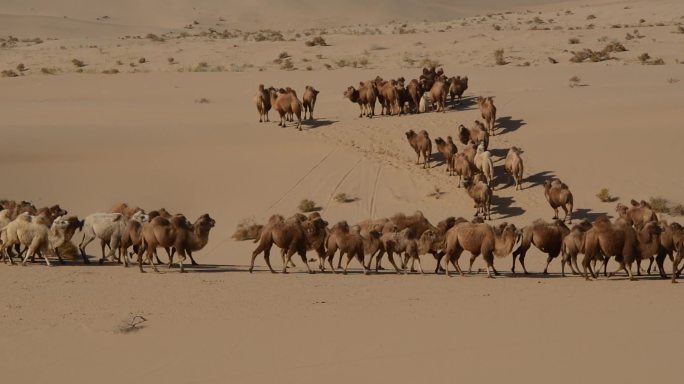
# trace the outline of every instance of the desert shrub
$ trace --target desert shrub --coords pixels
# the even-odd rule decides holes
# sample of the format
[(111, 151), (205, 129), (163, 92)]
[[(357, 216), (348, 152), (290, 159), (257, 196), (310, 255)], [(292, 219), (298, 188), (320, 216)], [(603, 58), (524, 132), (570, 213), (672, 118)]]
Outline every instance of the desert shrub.
[(102, 74), (118, 74), (119, 72), (119, 70), (117, 69), (107, 69), (102, 71)]
[(202, 97), (204, 98), (201, 98), (194, 101), (197, 103), (202, 104), (206, 104), (210, 103), (210, 100), (206, 98)]
[(345, 193), (339, 193), (334, 196), (334, 200), (339, 203), (349, 203), (354, 201), (357, 200), (355, 197), (352, 197), (348, 195)]
[(586, 19), (589, 20), (590, 20), (596, 19), (596, 16), (592, 14), (588, 15)]
[(571, 52), (573, 56), (571, 57), (570, 61), (575, 63), (579, 63), (583, 62), (587, 60), (594, 62), (598, 62), (607, 60), (611, 59), (607, 51), (603, 50), (599, 51), (594, 51), (590, 49), (584, 49), (580, 51), (573, 51)]
[(194, 68), (194, 72), (205, 72), (209, 71), (209, 66), (207, 62), (201, 62), (197, 64), (198, 65)]
[(648, 53), (644, 53), (638, 56), (639, 61), (643, 64), (646, 64), (651, 58), (649, 54)]
[(4, 70), (1, 72), (1, 76), (4, 77), (18, 77), (19, 75), (18, 73), (13, 70)]
[(238, 223), (236, 230), (232, 236), (234, 240), (240, 241), (251, 240), (255, 240), (259, 238), (262, 230), (263, 226), (255, 223), (253, 219), (246, 219)]
[(570, 87), (575, 87), (580, 85), (581, 80), (578, 76), (574, 75), (576, 76), (572, 76), (569, 80), (570, 84)]
[(498, 49), (494, 51), (494, 56), (496, 65), (503, 65), (507, 64), (507, 63), (504, 58), (504, 53), (503, 49)]
[(142, 57), (140, 58), (139, 58), (138, 62), (141, 64), (143, 64), (147, 62), (146, 59), (147, 58)]
[(314, 201), (308, 199), (305, 199), (301, 200), (298, 206), (299, 211), (303, 212), (304, 213), (311, 212), (315, 210), (316, 210), (316, 205)]
[(433, 192), (432, 192), (426, 196), (431, 197), (432, 197), (436, 199), (439, 199), (444, 192), (442, 192), (440, 187), (437, 185), (436, 184), (433, 188)]
[(172, 57), (168, 57), (167, 60), (168, 63), (171, 64), (175, 64), (175, 59)]
[(675, 31), (674, 32), (674, 33), (683, 34), (684, 34), (684, 26), (680, 25), (678, 25)]
[(551, 57), (548, 57), (549, 62), (552, 64), (557, 64), (558, 62), (557, 60)]
[(305, 42), (305, 45), (308, 46), (328, 46), (328, 45), (324, 38), (320, 36), (316, 36), (318, 37), (315, 37), (311, 40)]
[(663, 59), (662, 58), (658, 58), (653, 60), (649, 63), (652, 65), (664, 65), (665, 63)]
[(283, 70), (292, 70), (296, 69), (291, 59), (289, 58), (288, 58), (281, 62), (280, 69)]
[(55, 68), (42, 67), (41, 69), (41, 73), (45, 74), (54, 75), (57, 73), (57, 69)]
[(81, 68), (87, 65), (81, 60), (77, 59), (72, 59), (72, 64), (77, 67), (80, 68)]
[(24, 71), (28, 70), (23, 63), (19, 63), (16, 67), (16, 70), (20, 72), (24, 72)]
[(568, 42), (570, 43), (568, 44), (578, 44), (580, 43), (580, 39), (578, 38), (570, 38)]
[(654, 211), (660, 213), (669, 213), (670, 211), (670, 201), (664, 198), (660, 197), (652, 197), (649, 199), (649, 203)]
[(607, 45), (604, 49), (605, 52), (622, 52), (627, 51), (627, 50), (622, 43), (615, 41)]
[(166, 40), (162, 37), (160, 37), (155, 34), (151, 33), (146, 34), (146, 38), (152, 41), (157, 42), (163, 42)]
[(602, 188), (596, 196), (602, 202), (612, 202), (616, 200), (613, 196), (611, 196), (609, 189), (605, 188)]

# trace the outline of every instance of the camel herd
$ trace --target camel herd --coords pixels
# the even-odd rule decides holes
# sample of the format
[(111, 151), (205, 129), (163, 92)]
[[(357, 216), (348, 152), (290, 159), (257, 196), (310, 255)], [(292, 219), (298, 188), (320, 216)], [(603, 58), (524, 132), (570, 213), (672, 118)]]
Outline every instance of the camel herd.
[(259, 122), (269, 122), (268, 112), (272, 109), (278, 112), (280, 119), (278, 126), (285, 127), (287, 121), (293, 122), (295, 116), (297, 119), (296, 127), (301, 131), (302, 117), (302, 110), (304, 113), (305, 120), (308, 112), (309, 119), (313, 119), (313, 113), (317, 97), (319, 91), (312, 87), (307, 85), (304, 91), (302, 100), (300, 101), (295, 90), (289, 87), (277, 89), (273, 87), (265, 88), (263, 84), (260, 84), (254, 99), (259, 115)]
[[(102, 265), (107, 259), (122, 262), (127, 267), (129, 263), (129, 250), (136, 254), (140, 271), (143, 272), (143, 255), (154, 270), (158, 271), (154, 261), (161, 263), (157, 255), (157, 248), (164, 248), (169, 258), (168, 267), (173, 266), (173, 257), (178, 252), (178, 262), (181, 272), (185, 272), (184, 263), (187, 253), (193, 265), (197, 265), (191, 253), (200, 250), (208, 243), (209, 233), (215, 224), (215, 220), (205, 213), (192, 223), (182, 214), (171, 214), (164, 209), (146, 212), (142, 208), (129, 206), (124, 203), (113, 207), (105, 212), (91, 214), (81, 220), (74, 216), (66, 217), (67, 211), (56, 205), (37, 209), (32, 203), (25, 201), (19, 202), (4, 200), (0, 202), (0, 257), (6, 262), (14, 264), (13, 257), (20, 257), (24, 266), (30, 258), (32, 262), (36, 255), (43, 257), (47, 265), (51, 265), (48, 255), (57, 258), (60, 263), (64, 262), (59, 250), (70, 241), (78, 230), (82, 232), (82, 238), (78, 247), (84, 263), (90, 263), (85, 248), (94, 240), (99, 240), (103, 256), (98, 260)], [(114, 258), (117, 250), (119, 256)]]
[[(280, 248), (284, 274), (293, 263), (292, 258), (297, 253), (309, 272), (314, 273), (307, 259), (307, 251), (314, 251), (318, 257), (318, 269), (324, 273), (327, 264), (334, 274), (341, 268), (346, 275), (351, 260), (356, 259), (366, 275), (370, 273), (375, 257), (375, 272), (380, 271), (383, 255), (387, 254), (390, 263), (397, 274), (414, 272), (414, 262), (422, 275), (421, 257), (430, 253), (438, 263), (434, 274), (442, 272), (449, 277), (450, 264), (462, 277), (464, 273), (459, 264), (459, 258), (465, 250), (471, 254), (468, 273), (472, 273), (472, 265), (481, 254), (486, 264), (487, 277), (500, 274), (494, 266), (494, 259), (512, 255), (512, 274), (516, 273), (515, 269), (518, 259), (526, 275), (525, 255), (533, 245), (547, 255), (547, 263), (543, 273), (547, 275), (550, 262), (561, 255), (562, 277), (567, 264), (574, 274), (580, 274), (588, 280), (597, 278), (600, 267), (608, 278), (624, 270), (631, 280), (635, 280), (632, 270), (635, 263), (638, 277), (642, 272), (642, 261), (650, 261), (646, 271), (650, 276), (654, 260), (662, 278), (668, 278), (663, 262), (669, 257), (672, 262), (671, 282), (676, 282), (684, 267), (679, 268), (684, 250), (684, 227), (676, 223), (659, 222), (649, 203), (632, 201), (630, 208), (619, 203), (616, 209), (618, 216), (613, 222), (606, 216), (601, 216), (592, 223), (584, 220), (570, 227), (564, 221), (556, 219), (550, 222), (539, 219), (521, 229), (505, 222), (495, 226), (487, 224), (478, 216), (471, 221), (462, 218), (448, 217), (433, 226), (420, 211), (411, 215), (399, 214), (386, 218), (364, 220), (352, 226), (343, 220), (330, 227), (318, 212), (309, 215), (297, 214), (289, 218), (274, 214), (263, 227), (256, 241), (258, 247), (253, 251), (249, 271), (253, 271), (255, 260), (262, 252), (269, 271), (275, 273), (270, 261), (270, 250), (274, 245)], [(618, 270), (609, 274), (606, 265), (612, 256), (618, 264)], [(584, 254), (581, 270), (576, 260), (580, 254)], [(339, 254), (338, 262), (334, 263), (335, 254)], [(399, 256), (398, 265), (394, 255)]]

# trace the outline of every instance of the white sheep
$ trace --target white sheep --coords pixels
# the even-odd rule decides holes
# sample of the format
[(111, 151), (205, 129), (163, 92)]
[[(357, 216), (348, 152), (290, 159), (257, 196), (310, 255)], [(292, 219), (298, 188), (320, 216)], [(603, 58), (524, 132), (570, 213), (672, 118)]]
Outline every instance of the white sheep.
[[(121, 213), (97, 213), (89, 215), (85, 218), (83, 228), (83, 238), (79, 246), (84, 262), (89, 263), (85, 251), (85, 247), (91, 242), (97, 238), (101, 239), (102, 256), (99, 262), (103, 263), (105, 258), (113, 259), (115, 251), (120, 248), (121, 240), (127, 224), (126, 218)], [(142, 212), (136, 212), (131, 219), (138, 221), (145, 221), (149, 220), (149, 216)], [(105, 257), (105, 246), (109, 246), (110, 250)]]

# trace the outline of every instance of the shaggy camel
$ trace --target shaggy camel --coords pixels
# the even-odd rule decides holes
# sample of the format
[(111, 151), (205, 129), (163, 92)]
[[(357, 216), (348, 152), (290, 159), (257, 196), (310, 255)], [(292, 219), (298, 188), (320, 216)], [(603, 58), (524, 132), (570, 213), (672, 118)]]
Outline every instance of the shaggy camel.
[(482, 117), (484, 120), (488, 130), (491, 136), (495, 136), (496, 112), (496, 108), (494, 105), (492, 97), (483, 98), (478, 96), (477, 102), (481, 112)]
[(286, 115), (291, 114), (297, 117), (296, 127), (301, 131), (301, 120), (302, 104), (297, 97), (295, 92), (282, 89), (277, 90), (274, 88), (270, 88), (270, 101), (272, 108), (278, 112), (280, 116), (279, 126), (286, 127)]
[(570, 267), (573, 274), (579, 274), (580, 270), (577, 264), (577, 255), (582, 252), (584, 248), (585, 234), (592, 226), (588, 221), (583, 220), (572, 227), (569, 234), (565, 236), (561, 249), (562, 256), (561, 265), (561, 275), (565, 278), (565, 268), (566, 262)]
[(180, 273), (186, 272), (183, 266), (186, 250), (185, 243), (188, 235), (192, 230), (192, 225), (183, 214), (176, 214), (170, 220), (160, 216), (154, 218), (143, 224), (142, 229), (142, 244), (137, 256), (140, 272), (145, 273), (142, 267), (143, 261), (142, 259), (143, 253), (155, 272), (158, 272), (153, 256), (158, 247), (170, 248), (174, 247), (179, 255)]
[(416, 164), (420, 164), (420, 157), (422, 153), (424, 159), (423, 168), (430, 168), (430, 159), (432, 151), (432, 145), (431, 140), (427, 131), (422, 130), (418, 133), (412, 130), (408, 130), (410, 131), (405, 132), (406, 137), (411, 147), (413, 148), (417, 155), (417, 159)]
[(306, 217), (296, 215), (287, 219), (279, 215), (274, 215), (269, 220), (267, 224), (263, 227), (257, 248), (253, 252), (249, 271), (252, 273), (256, 256), (263, 252), (266, 263), (271, 272), (275, 273), (270, 263), (270, 251), (273, 244), (284, 250), (286, 254), (282, 272), (287, 273), (288, 262), (295, 253), (299, 254), (304, 262), (309, 273), (315, 273), (310, 268), (307, 262), (306, 255), (309, 241), (302, 226), (302, 222), (307, 220)]
[[(85, 249), (89, 243), (96, 239), (101, 239), (101, 244), (102, 256), (99, 261), (100, 265), (104, 262), (106, 258), (113, 259), (115, 251), (119, 249), (121, 240), (127, 221), (124, 215), (120, 213), (96, 213), (88, 216), (84, 219), (83, 231), (83, 237), (79, 245), (79, 249), (81, 253), (84, 263), (89, 263)], [(138, 211), (132, 217), (137, 220), (146, 220), (147, 216), (142, 211)], [(105, 256), (105, 247), (108, 245), (110, 249), (109, 253)]]
[(438, 152), (441, 153), (446, 165), (446, 170), (449, 174), (449, 176), (454, 176), (454, 156), (457, 152), (457, 148), (451, 136), (447, 136), (447, 141), (445, 141), (439, 136), (435, 141), (436, 147)]
[(509, 150), (505, 159), (504, 167), (504, 171), (509, 175), (509, 179), (512, 178), (515, 184), (515, 190), (522, 190), (522, 184), (524, 168), (523, 158), (520, 156), (522, 152), (518, 147), (513, 146)]
[(491, 203), (493, 194), (492, 190), (481, 174), (474, 178), (472, 185), (467, 186), (467, 190), (468, 194), (473, 200), (477, 209), (474, 216), (478, 217), (481, 211), (484, 219), (491, 220)]
[(360, 233), (360, 227), (354, 226), (351, 231), (346, 221), (341, 221), (333, 226), (330, 231), (327, 241), (327, 251), (326, 256), (333, 273), (337, 273), (333, 263), (333, 259), (336, 252), (340, 250), (340, 258), (347, 256), (346, 262), (344, 266), (343, 274), (347, 273), (348, 266), (351, 260), (355, 257), (363, 267), (364, 274), (368, 274), (369, 272), (364, 261), (364, 243), (363, 238)]
[(69, 221), (58, 216), (53, 222), (51, 226), (47, 227), (44, 223), (34, 219), (28, 222), (21, 221), (22, 225), (19, 226), (17, 232), (21, 244), (26, 247), (26, 253), (21, 265), (25, 265), (30, 257), (32, 260), (37, 253), (42, 255), (47, 265), (51, 266), (47, 255), (50, 253), (57, 257), (62, 264), (63, 262), (61, 256), (55, 251), (57, 247), (63, 244), (65, 240), (65, 231), (69, 225)]
[(411, 97), (409, 94), (408, 90), (405, 86), (405, 80), (402, 76), (396, 80), (395, 87), (397, 91), (398, 95), (398, 103), (400, 110), (400, 114), (406, 114), (410, 112), (413, 113), (413, 111), (411, 108)]
[[(404, 251), (404, 258), (402, 261), (402, 268), (405, 273), (414, 272), (414, 264), (417, 262), (420, 274), (425, 274), (420, 260), (420, 256), (430, 253), (437, 258), (438, 262), (440, 257), (437, 256), (437, 247), (439, 247), (440, 238), (433, 230), (426, 230), (420, 237), (419, 239), (410, 239), (406, 236), (401, 236), (399, 235), (405, 231), (400, 232), (394, 240), (395, 244), (392, 251), (399, 252), (402, 248)], [(409, 266), (409, 261), (411, 262), (410, 267)]]
[(484, 146), (484, 149), (487, 150), (489, 143), (489, 135), (482, 124), (482, 123), (476, 120), (471, 128), (466, 128), (463, 124), (459, 125), (458, 129), (459, 139), (462, 144), (466, 145), (470, 142), (474, 143), (476, 147), (480, 145), (481, 142)]
[(647, 223), (653, 221), (658, 221), (657, 215), (650, 205), (650, 204), (644, 201), (638, 202), (634, 200), (631, 200), (631, 207), (628, 207), (620, 203), (617, 204), (616, 211), (619, 215), (619, 217), (627, 221), (628, 224), (633, 225), (636, 229), (640, 229)]
[(446, 247), (444, 257), (446, 257), (445, 266), (445, 275), (449, 278), (449, 261), (462, 277), (464, 274), (459, 265), (458, 260), (464, 250), (471, 253), (469, 273), (472, 271), (472, 265), (477, 256), (482, 255), (487, 265), (487, 273), (488, 277), (492, 277), (491, 270), (495, 275), (499, 274), (493, 266), (494, 257), (504, 257), (510, 253), (516, 243), (519, 236), (519, 232), (513, 224), (502, 223), (498, 228), (485, 224), (465, 223), (457, 224), (446, 233)]
[[(22, 255), (21, 246), (27, 244), (27, 241), (22, 241), (20, 234), (23, 228), (27, 228), (31, 225), (40, 224), (49, 229), (56, 218), (64, 215), (68, 212), (60, 208), (58, 204), (54, 206), (42, 208), (36, 211), (32, 209), (27, 209), (16, 216), (14, 220), (2, 226), (3, 231), (0, 237), (1, 244), (0, 253), (12, 263), (12, 249), (13, 247), (19, 257)], [(24, 204), (25, 208), (31, 207)], [(32, 261), (35, 254), (31, 256)], [(36, 215), (31, 215), (31, 211)]]
[(571, 222), (571, 218), (573, 209), (573, 196), (568, 186), (558, 179), (554, 179), (552, 180), (546, 180), (544, 184), (544, 194), (547, 201), (554, 211), (554, 215), (553, 219), (558, 219), (558, 207), (562, 208), (565, 213), (564, 221)]
[(522, 237), (520, 245), (513, 253), (513, 262), (511, 272), (515, 273), (516, 258), (519, 256), (521, 265), (525, 274), (528, 274), (524, 261), (527, 252), (532, 245), (548, 255), (546, 267), (544, 269), (543, 274), (548, 274), (548, 268), (552, 260), (556, 258), (561, 252), (564, 238), (570, 233), (570, 229), (560, 220), (555, 220), (552, 224), (539, 219), (522, 229)]
[(464, 185), (471, 180), (476, 170), (474, 164), (470, 161), (465, 153), (461, 152), (462, 153), (457, 153), (454, 157), (454, 171), (457, 176), (459, 176), (459, 182), (456, 187), (460, 188), (462, 184)]
[(376, 98), (377, 100), (377, 92), (373, 83), (369, 82), (365, 83), (361, 82), (358, 90), (351, 86), (344, 92), (344, 98), (348, 98), (353, 103), (358, 103), (360, 110), (360, 117), (366, 116), (370, 118), (374, 117)]
[[(151, 211), (147, 216), (132, 218), (127, 222), (122, 235), (119, 248), (119, 258), (123, 258), (124, 267), (128, 267), (129, 259), (128, 249), (132, 247), (134, 255), (135, 254), (139, 253), (142, 245), (142, 226), (150, 220), (159, 216), (158, 211)], [(170, 251), (166, 253), (170, 256)], [(159, 260), (157, 257), (157, 261), (159, 264)]]
[(480, 173), (485, 176), (487, 185), (492, 186), (494, 175), (493, 176), (494, 168), (493, 163), (491, 157), (491, 153), (488, 151), (478, 151), (474, 159), (474, 164)]
[(125, 203), (120, 204), (116, 205), (109, 209), (106, 213), (119, 213), (123, 215), (126, 219), (130, 219), (138, 212), (144, 213), (143, 209), (139, 207), (132, 207)]
[[(314, 251), (317, 253), (319, 261), (319, 268), (324, 271), (324, 262), (326, 254), (325, 247), (326, 238), (328, 234), (328, 222), (322, 219), (318, 212), (313, 212), (308, 217), (300, 219), (301, 224), (305, 237), (306, 237), (307, 251)], [(281, 252), (281, 256), (285, 256), (285, 251), (284, 248)]]
[(461, 101), (463, 93), (468, 89), (468, 77), (463, 77), (457, 76), (451, 78), (449, 82), (449, 96), (450, 94), (452, 104), (454, 103), (458, 104)]
[(263, 84), (259, 84), (256, 94), (254, 97), (254, 101), (256, 105), (259, 116), (259, 122), (269, 122), (268, 112), (270, 111), (271, 107), (271, 99), (270, 95), (269, 90), (265, 88)]
[(432, 100), (430, 99), (430, 95), (426, 92), (427, 93), (423, 93), (419, 101), (419, 107), (418, 109), (419, 113), (424, 113), (430, 111), (430, 107), (432, 104)]
[[(583, 262), (584, 276), (589, 281), (588, 269), (592, 277), (597, 277), (590, 264), (594, 260), (603, 260), (604, 275), (612, 276), (621, 270), (625, 270), (629, 276), (630, 280), (635, 280), (631, 270), (632, 265), (636, 260), (649, 258), (658, 251), (660, 244), (660, 229), (657, 223), (649, 222), (638, 232), (629, 225), (622, 223), (611, 223), (607, 216), (602, 216), (593, 223), (591, 229), (585, 234), (585, 255)], [(619, 268), (611, 274), (607, 274), (607, 262), (613, 255), (619, 264)]]
[(380, 80), (376, 80), (376, 87), (378, 91), (378, 99), (381, 105), (381, 115), (397, 115), (401, 113), (399, 101), (399, 94), (396, 87), (398, 83), (394, 80), (384, 81), (378, 78)]
[(429, 94), (433, 104), (433, 109), (438, 112), (445, 112), (445, 106), (448, 93), (449, 84), (444, 77), (438, 77), (435, 81), (430, 90)]
[(307, 120), (307, 110), (309, 114), (309, 119), (312, 120), (313, 118), (313, 113), (318, 93), (320, 92), (313, 87), (307, 85), (305, 88), (302, 99), (304, 111), (304, 119)]
[(425, 112), (423, 107), (422, 111), (418, 108), (423, 96), (424, 92), (417, 79), (413, 79), (407, 84), (406, 90), (408, 95), (408, 99), (409, 111), (412, 113)]
[[(189, 256), (192, 265), (199, 265), (192, 256), (192, 252), (196, 252), (201, 250), (208, 244), (210, 231), (215, 225), (215, 220), (205, 213), (198, 218), (186, 231), (179, 232), (178, 238), (169, 256), (169, 268), (173, 266), (174, 250), (178, 251), (180, 256), (179, 265), (182, 273), (183, 269), (184, 253)], [(183, 252), (180, 251), (179, 246), (183, 248)]]
[[(678, 223), (674, 222), (668, 225), (666, 222), (662, 221), (663, 229), (660, 238), (661, 245), (659, 248), (658, 254), (655, 259), (657, 265), (661, 276), (666, 279), (667, 275), (664, 269), (664, 261), (667, 256), (674, 264), (674, 257), (675, 253), (680, 254), (679, 248), (684, 240), (684, 228)], [(651, 274), (651, 269), (654, 260), (651, 258), (648, 268), (648, 274)]]

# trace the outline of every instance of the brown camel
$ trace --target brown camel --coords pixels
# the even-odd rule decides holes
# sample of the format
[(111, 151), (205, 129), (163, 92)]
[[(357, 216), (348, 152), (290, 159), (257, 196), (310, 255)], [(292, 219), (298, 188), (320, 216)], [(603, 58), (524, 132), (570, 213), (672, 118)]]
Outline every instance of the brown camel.
[(320, 92), (313, 87), (308, 85), (305, 88), (302, 99), (304, 111), (304, 119), (307, 120), (307, 111), (309, 114), (309, 119), (312, 120), (313, 118), (313, 113), (318, 93)]
[(573, 209), (573, 196), (568, 186), (558, 179), (554, 179), (552, 180), (546, 180), (544, 184), (544, 194), (547, 201), (554, 211), (554, 215), (553, 219), (558, 219), (558, 207), (562, 208), (565, 213), (564, 221), (571, 222), (571, 218)]
[(140, 272), (144, 273), (142, 266), (143, 263), (142, 256), (145, 252), (147, 261), (152, 265), (154, 271), (159, 272), (154, 262), (153, 256), (158, 247), (168, 248), (173, 247), (178, 251), (180, 260), (180, 272), (184, 274), (183, 262), (185, 258), (185, 253), (184, 240), (192, 226), (185, 216), (178, 214), (171, 218), (170, 220), (162, 217), (157, 217), (142, 225), (142, 245), (138, 253), (138, 261)]
[(364, 261), (364, 242), (360, 232), (360, 227), (356, 226), (350, 231), (349, 226), (346, 221), (341, 221), (336, 224), (330, 229), (330, 233), (326, 241), (327, 245), (327, 251), (326, 253), (328, 262), (333, 272), (337, 273), (333, 263), (335, 252), (340, 251), (340, 259), (346, 255), (347, 259), (344, 267), (343, 274), (347, 273), (348, 266), (352, 258), (356, 258), (362, 266), (365, 274), (369, 273)]
[(438, 112), (445, 112), (445, 106), (448, 93), (449, 85), (448, 81), (442, 75), (436, 79), (434, 83), (430, 89), (430, 97), (433, 103), (433, 109)]
[[(675, 222), (668, 225), (667, 222), (661, 221), (663, 227), (663, 231), (660, 236), (661, 245), (655, 260), (659, 270), (661, 277), (666, 278), (667, 275), (664, 269), (664, 261), (667, 256), (674, 264), (674, 257), (675, 253), (679, 253), (678, 251), (684, 239), (684, 228), (679, 223)], [(653, 264), (653, 259), (651, 259), (648, 268), (648, 274), (651, 274), (651, 268)]]
[(120, 204), (116, 205), (109, 209), (106, 213), (119, 213), (123, 215), (127, 219), (131, 219), (135, 213), (140, 212), (144, 212), (143, 208), (137, 207), (132, 207), (125, 203)]
[(561, 251), (562, 255), (561, 266), (561, 275), (565, 278), (565, 268), (566, 262), (570, 267), (573, 274), (579, 274), (580, 270), (577, 264), (577, 255), (584, 250), (585, 233), (593, 226), (586, 220), (582, 220), (571, 228), (570, 232), (563, 240)]
[(463, 125), (459, 125), (458, 129), (459, 139), (461, 143), (465, 145), (470, 142), (474, 143), (476, 147), (483, 143), (485, 151), (488, 149), (489, 141), (489, 135), (482, 124), (482, 123), (476, 120), (471, 128), (467, 128)]
[(438, 153), (441, 153), (444, 159), (446, 167), (446, 171), (449, 173), (449, 177), (454, 175), (454, 156), (457, 152), (457, 148), (451, 136), (448, 136), (446, 141), (439, 137), (434, 141), (436, 145)]
[(292, 256), (296, 253), (300, 255), (309, 273), (315, 273), (310, 268), (307, 262), (306, 256), (306, 252), (309, 246), (302, 222), (307, 219), (301, 215), (296, 215), (286, 220), (281, 215), (274, 215), (269, 220), (262, 230), (258, 247), (253, 251), (249, 272), (253, 272), (254, 263), (256, 256), (263, 252), (266, 263), (271, 272), (275, 273), (270, 263), (270, 251), (273, 244), (284, 250), (286, 254), (282, 272), (287, 273), (288, 264)]
[(264, 84), (260, 84), (256, 93), (254, 97), (254, 101), (256, 105), (259, 116), (259, 122), (266, 122), (270, 121), (268, 115), (271, 108), (271, 100), (269, 90), (264, 88)]
[(496, 108), (494, 105), (492, 97), (483, 98), (478, 96), (477, 102), (481, 112), (482, 117), (485, 121), (487, 128), (491, 136), (495, 136), (496, 112)]
[(511, 271), (515, 274), (515, 267), (516, 259), (519, 255), (521, 265), (525, 274), (528, 274), (524, 261), (528, 250), (533, 245), (541, 251), (547, 254), (547, 264), (542, 274), (548, 274), (548, 268), (552, 260), (560, 254), (564, 238), (570, 233), (570, 229), (560, 220), (555, 220), (551, 224), (540, 219), (522, 229), (522, 237), (520, 245), (513, 253), (513, 263)]
[(505, 173), (509, 175), (509, 178), (512, 178), (515, 184), (515, 190), (522, 190), (522, 184), (524, 168), (523, 158), (520, 156), (522, 152), (518, 147), (513, 146), (509, 150), (507, 155), (505, 159), (504, 168)]
[(454, 155), (454, 171), (457, 176), (459, 176), (459, 182), (456, 186), (460, 189), (462, 184), (464, 185), (469, 182), (472, 178), (476, 171), (475, 165), (470, 161), (465, 153), (461, 152)]
[(427, 131), (422, 130), (418, 133), (412, 130), (408, 130), (405, 134), (410, 145), (413, 148), (417, 155), (417, 159), (416, 164), (420, 164), (420, 156), (422, 155), (424, 160), (423, 164), (423, 168), (430, 168), (430, 159), (432, 151), (432, 145), (431, 140)]
[(631, 200), (631, 207), (618, 203), (616, 207), (616, 211), (621, 219), (622, 217), (628, 224), (633, 225), (636, 229), (640, 229), (647, 223), (653, 221), (658, 221), (657, 215), (650, 205), (650, 204), (644, 201), (638, 202), (634, 200)]
[(478, 174), (473, 180), (473, 183), (467, 187), (468, 194), (473, 200), (477, 209), (474, 216), (478, 218), (480, 211), (483, 215), (483, 218), (487, 220), (491, 220), (491, 204), (493, 192), (486, 179), (482, 174)]
[(297, 117), (296, 127), (301, 131), (301, 120), (302, 104), (297, 97), (295, 92), (291, 90), (290, 91), (283, 89), (276, 90), (275, 88), (270, 88), (270, 101), (272, 108), (278, 112), (280, 116), (279, 126), (286, 127), (286, 115), (291, 114)]
[(469, 273), (472, 271), (472, 265), (477, 256), (482, 255), (487, 265), (487, 273), (488, 277), (492, 277), (491, 270), (495, 275), (499, 274), (493, 266), (494, 256), (502, 258), (510, 254), (519, 236), (519, 232), (513, 224), (502, 223), (499, 227), (496, 228), (486, 224), (461, 223), (456, 225), (448, 231), (446, 236), (445, 263), (445, 273), (448, 278), (449, 275), (449, 261), (462, 276), (464, 275), (458, 263), (458, 260), (464, 250), (471, 253)]
[(351, 85), (344, 93), (344, 98), (348, 98), (353, 103), (358, 103), (361, 111), (359, 117), (366, 116), (370, 118), (374, 117), (376, 98), (377, 100), (377, 92), (374, 84), (370, 82), (365, 83), (361, 82), (358, 90)]
[(399, 102), (399, 94), (396, 87), (398, 83), (394, 80), (386, 81), (381, 80), (376, 82), (376, 86), (378, 91), (378, 99), (381, 105), (381, 115), (397, 115), (401, 113)]
[(456, 76), (451, 78), (449, 82), (449, 96), (450, 94), (452, 104), (454, 103), (458, 104), (461, 101), (463, 93), (468, 89), (468, 76), (461, 78), (460, 76)]
[(412, 79), (408, 84), (406, 88), (409, 98), (409, 111), (412, 113), (418, 113), (419, 111), (418, 107), (421, 99), (424, 92), (418, 80)]

